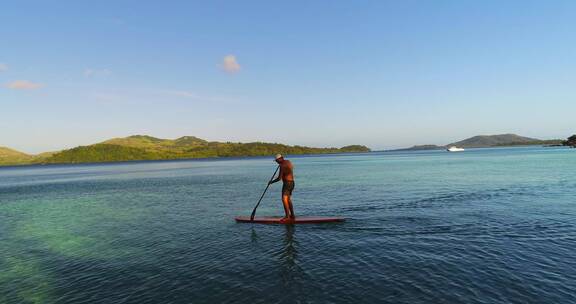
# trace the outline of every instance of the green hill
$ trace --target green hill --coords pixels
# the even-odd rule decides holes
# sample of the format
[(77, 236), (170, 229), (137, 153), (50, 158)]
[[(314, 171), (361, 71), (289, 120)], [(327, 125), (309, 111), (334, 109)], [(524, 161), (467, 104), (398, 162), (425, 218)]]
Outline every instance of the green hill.
[(174, 145), (183, 147), (188, 146), (193, 146), (202, 145), (207, 143), (208, 142), (204, 140), (193, 136), (183, 136), (173, 141)]
[(419, 145), (409, 148), (393, 150), (391, 151), (405, 151), (428, 150), (434, 150), (445, 149), (448, 147), (454, 146), (464, 148), (473, 148), (496, 147), (509, 146), (532, 145), (558, 145), (562, 144), (562, 140), (557, 139), (549, 140), (543, 140), (532, 138), (519, 136), (514, 134), (502, 134), (500, 135), (480, 135), (472, 137), (443, 146), (433, 145)]
[(338, 152), (349, 153), (353, 153), (368, 152), (372, 151), (367, 147), (362, 145), (349, 145), (347, 146), (341, 147)]
[(141, 149), (109, 144), (96, 144), (89, 146), (82, 146), (56, 153), (42, 161), (44, 163), (73, 163), (96, 162), (110, 162), (119, 161), (142, 160), (162, 159), (163, 157), (159, 154)]
[(136, 135), (123, 138), (116, 138), (105, 141), (101, 144), (109, 144), (141, 149), (151, 152), (162, 154), (186, 154), (187, 151), (194, 148), (203, 147), (207, 146), (209, 142), (193, 136), (185, 136), (174, 140), (168, 139), (162, 139), (144, 135)]
[(533, 138), (525, 137), (520, 136), (515, 134), (502, 134), (498, 135), (481, 135), (472, 137), (467, 139), (452, 143), (447, 145), (448, 147), (453, 146), (465, 148), (475, 148), (486, 147), (505, 146), (528, 145), (536, 145), (551, 144), (556, 143), (556, 140), (542, 140)]
[(0, 165), (4, 165), (19, 164), (29, 162), (33, 160), (34, 156), (5, 147), (0, 147)]
[(43, 153), (35, 156), (22, 153), (6, 148), (0, 148), (0, 164), (61, 163), (114, 162), (119, 161), (148, 160), (177, 159), (217, 157), (252, 156), (271, 156), (277, 153), (292, 155), (303, 154), (340, 153), (368, 152), (371, 150), (365, 146), (355, 145), (347, 146), (340, 148), (318, 148), (299, 146), (292, 146), (274, 143), (255, 142), (251, 143), (211, 142), (192, 136), (186, 136), (175, 139), (162, 139), (144, 135), (136, 135), (123, 138), (116, 138), (88, 146), (82, 146), (57, 152)]

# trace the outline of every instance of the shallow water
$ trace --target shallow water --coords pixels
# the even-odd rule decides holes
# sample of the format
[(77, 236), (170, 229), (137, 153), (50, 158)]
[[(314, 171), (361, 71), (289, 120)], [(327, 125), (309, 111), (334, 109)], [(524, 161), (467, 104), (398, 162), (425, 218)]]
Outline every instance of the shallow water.
[[(461, 153), (433, 152), (410, 152), (294, 157), (296, 180), (294, 202), (297, 214), (348, 217), (346, 223), (296, 226), (237, 224), (232, 219), (237, 215), (249, 215), (274, 169), (274, 162), (262, 158), (0, 168), (0, 303), (576, 303), (576, 150), (560, 148), (501, 148), (469, 150)], [(281, 215), (280, 184), (274, 184), (259, 209), (258, 215)]]

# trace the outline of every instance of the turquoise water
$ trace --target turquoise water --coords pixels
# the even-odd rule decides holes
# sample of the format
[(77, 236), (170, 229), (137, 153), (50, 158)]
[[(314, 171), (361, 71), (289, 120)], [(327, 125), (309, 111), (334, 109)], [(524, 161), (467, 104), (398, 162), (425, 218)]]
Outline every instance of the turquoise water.
[[(576, 150), (560, 148), (502, 148), (469, 150), (461, 153), (449, 153), (441, 151), (312, 156), (291, 158), (296, 168), (295, 209), (299, 215), (347, 216), (346, 223), (295, 226), (236, 224), (233, 216), (249, 215), (275, 167), (271, 160), (262, 158), (0, 168), (0, 303), (576, 303)], [(280, 185), (274, 184), (260, 206), (258, 215), (281, 215)]]

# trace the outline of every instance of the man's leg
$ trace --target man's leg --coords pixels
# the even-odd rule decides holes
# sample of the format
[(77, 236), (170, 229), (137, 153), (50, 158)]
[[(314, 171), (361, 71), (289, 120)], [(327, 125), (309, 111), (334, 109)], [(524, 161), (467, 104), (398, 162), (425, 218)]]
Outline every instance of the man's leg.
[(291, 216), (290, 217), (291, 208), (292, 208), (290, 200), (290, 196), (286, 194), (283, 194), (282, 197), (283, 206), (285, 211), (285, 218), (290, 218)]
[(291, 199), (291, 195), (289, 195), (288, 198), (288, 204), (290, 212), (290, 216), (293, 220), (295, 218), (295, 214), (293, 208), (292, 200)]

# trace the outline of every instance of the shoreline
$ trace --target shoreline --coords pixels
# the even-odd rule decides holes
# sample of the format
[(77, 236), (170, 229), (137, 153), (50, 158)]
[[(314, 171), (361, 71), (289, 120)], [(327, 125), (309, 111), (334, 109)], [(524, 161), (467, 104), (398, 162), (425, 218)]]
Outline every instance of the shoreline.
[[(231, 156), (186, 158), (164, 159), (133, 160), (111, 161), (89, 162), (72, 162), (50, 163), (36, 163), (14, 164), (5, 164), (7, 165), (0, 164), (0, 170), (7, 168), (39, 167), (56, 166), (83, 165), (117, 164), (121, 163), (126, 164), (132, 163), (165, 162), (192, 161), (223, 161), (247, 159), (262, 159), (271, 158), (271, 156), (254, 155), (252, 156)], [(378, 152), (384, 152), (382, 151), (368, 151), (364, 152), (346, 152), (324, 153), (296, 154), (286, 154), (286, 156), (290, 158), (311, 157), (317, 157), (327, 155), (335, 156), (346, 155), (368, 154)]]

